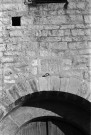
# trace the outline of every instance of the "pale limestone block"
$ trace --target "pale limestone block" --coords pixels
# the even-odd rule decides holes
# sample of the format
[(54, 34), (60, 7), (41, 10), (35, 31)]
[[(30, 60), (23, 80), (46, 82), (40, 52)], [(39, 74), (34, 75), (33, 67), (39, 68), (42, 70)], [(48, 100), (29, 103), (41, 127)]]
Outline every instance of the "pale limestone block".
[(63, 78), (60, 78), (60, 91), (65, 92), (67, 92), (67, 88), (69, 83), (69, 78), (65, 78), (67, 77)]
[(65, 31), (64, 29), (64, 35), (70, 36), (71, 34), (71, 33), (70, 29), (66, 29)]
[(51, 89), (51, 77), (49, 76), (46, 77), (47, 83), (47, 90), (50, 91)]
[(58, 42), (59, 48), (59, 49), (64, 50), (68, 49), (67, 44), (67, 42)]
[(67, 66), (71, 66), (72, 64), (72, 60), (70, 59), (63, 59), (62, 61), (62, 65), (63, 67)]
[(50, 57), (51, 56), (51, 52), (44, 50), (40, 50), (40, 56), (43, 57)]
[(76, 43), (74, 42), (69, 42), (68, 44), (68, 48), (72, 49), (76, 49)]
[(69, 47), (67, 47), (67, 42), (53, 42), (55, 43), (51, 43), (50, 46), (51, 49), (54, 49), (57, 50), (55, 49), (60, 50), (65, 50)]
[(59, 91), (60, 89), (60, 80), (59, 76), (51, 76), (51, 90)]
[(58, 36), (64, 36), (64, 30), (58, 30)]
[(17, 86), (15, 85), (11, 86), (8, 90), (7, 88), (7, 93), (10, 98), (10, 100), (11, 98), (13, 102), (20, 98), (20, 97)]
[(77, 24), (78, 23), (82, 23), (83, 22), (83, 18), (82, 15), (78, 15), (80, 14), (76, 15), (70, 15), (70, 22), (73, 23)]
[(73, 36), (81, 35), (85, 35), (84, 29), (75, 29), (71, 30)]
[(10, 84), (14, 84), (15, 82), (15, 80), (4, 80), (4, 83)]
[(45, 72), (43, 73), (48, 72), (48, 60), (46, 59), (42, 59), (40, 62), (39, 72), (42, 73), (40, 72)]
[(2, 43), (1, 45), (0, 43), (0, 51), (5, 51), (6, 49), (6, 44)]
[(31, 72), (33, 75), (37, 75), (37, 71), (38, 73), (37, 68), (38, 67), (33, 67), (31, 71)]
[(72, 1), (74, 2), (70, 1), (72, 2), (69, 2), (68, 7), (70, 9), (76, 9), (77, 8), (76, 3), (77, 2)]
[(48, 90), (48, 86), (47, 79), (43, 77), (39, 77), (39, 90), (42, 91), (47, 91)]
[(85, 29), (85, 34), (91, 36), (91, 29), (89, 28), (90, 29)]
[(80, 87), (81, 81), (80, 80), (76, 78), (70, 77), (69, 79), (69, 83), (67, 87), (67, 92), (74, 94), (77, 94), (78, 90)]
[(68, 42), (72, 41), (72, 37), (70, 36), (65, 36), (61, 38), (62, 42)]
[(38, 61), (39, 60), (35, 59), (31, 61), (31, 65), (33, 66), (37, 66), (38, 65)]
[(60, 15), (62, 16), (57, 16), (53, 17), (55, 16), (49, 18), (50, 23), (53, 24), (62, 24), (66, 23), (66, 19), (65, 15)]
[(65, 24), (66, 25), (62, 24), (60, 27), (60, 29), (74, 29), (75, 27), (75, 25), (73, 24), (67, 24), (69, 25)]
[(23, 34), (21, 30), (13, 30), (15, 31), (11, 31), (10, 34), (11, 37), (16, 36), (16, 37), (19, 36), (23, 36)]
[(79, 49), (79, 54), (82, 55), (86, 55), (87, 53), (87, 55), (91, 54), (91, 49), (81, 49), (80, 51)]
[(81, 83), (79, 88), (77, 94), (78, 95), (84, 98), (87, 98), (89, 94), (90, 92), (91, 94), (91, 89), (90, 84), (91, 86), (90, 82), (84, 81), (84, 79), (82, 83)]
[(91, 23), (91, 15), (84, 15), (85, 24), (86, 23)]
[(1, 62), (4, 63), (13, 62), (15, 60), (11, 57), (2, 57)]
[(80, 2), (80, 0), (77, 4), (77, 8), (82, 9), (84, 10), (86, 5), (85, 6), (85, 2), (84, 1)]

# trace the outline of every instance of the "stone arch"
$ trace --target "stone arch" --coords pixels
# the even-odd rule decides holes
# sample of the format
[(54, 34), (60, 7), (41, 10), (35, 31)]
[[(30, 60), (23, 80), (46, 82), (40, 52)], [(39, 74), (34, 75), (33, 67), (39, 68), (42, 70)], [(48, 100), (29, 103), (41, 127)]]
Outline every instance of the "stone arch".
[[(90, 135), (90, 107), (91, 103), (83, 98), (69, 93), (53, 91), (44, 91), (40, 92), (34, 92), (36, 93), (26, 95), (15, 101), (14, 105), (13, 105), (14, 107), (2, 120), (0, 124), (0, 129), (1, 135), (6, 133), (10, 135), (15, 135), (15, 133), (18, 129), (21, 126), (26, 122), (35, 118), (43, 116), (57, 116), (64, 119), (80, 129), (81, 130), (87, 135)], [(8, 127), (5, 129), (3, 128)], [(13, 130), (13, 131), (11, 130), (12, 128)], [(10, 131), (12, 132), (9, 132)]]

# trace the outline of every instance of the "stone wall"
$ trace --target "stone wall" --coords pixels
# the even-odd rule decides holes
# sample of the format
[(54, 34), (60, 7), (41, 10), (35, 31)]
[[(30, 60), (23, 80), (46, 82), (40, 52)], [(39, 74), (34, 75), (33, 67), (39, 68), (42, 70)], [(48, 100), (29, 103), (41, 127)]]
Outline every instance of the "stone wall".
[[(49, 4), (39, 5), (36, 7), (32, 7), (24, 4), (24, 0), (0, 0), (0, 60), (0, 118), (8, 112), (8, 106), (20, 97), (29, 93), (32, 93), (37, 91), (50, 90), (64, 91), (78, 95), (90, 101), (91, 101), (90, 79), (91, 75), (90, 59), (91, 51), (91, 3), (87, 0), (69, 0), (68, 10), (63, 9), (64, 4)], [(12, 17), (19, 17), (20, 21), (20, 26), (12, 26)]]

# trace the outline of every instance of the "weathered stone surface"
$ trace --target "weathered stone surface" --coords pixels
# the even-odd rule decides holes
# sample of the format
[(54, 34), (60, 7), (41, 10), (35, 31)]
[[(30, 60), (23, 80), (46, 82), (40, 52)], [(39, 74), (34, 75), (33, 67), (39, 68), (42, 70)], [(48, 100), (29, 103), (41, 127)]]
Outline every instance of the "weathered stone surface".
[(65, 78), (60, 78), (60, 91), (67, 92), (68, 91), (68, 87), (67, 87), (69, 83), (69, 78), (63, 77)]
[(82, 81), (77, 78), (75, 78), (71, 77), (70, 79), (69, 77), (69, 83), (67, 87), (67, 92), (74, 94), (77, 94), (78, 90), (79, 90), (81, 82)]
[(39, 91), (47, 91), (48, 90), (48, 86), (47, 79), (43, 77), (40, 77), (39, 80)]
[[(91, 52), (91, 28), (90, 24), (91, 20), (90, 11), (90, 4), (88, 0), (76, 1), (70, 0), (67, 11), (63, 10), (63, 4), (57, 4), (57, 3), (45, 5), (38, 6), (38, 8), (25, 6), (22, 0), (17, 0), (12, 2), (11, 0), (3, 0), (3, 5), (0, 5), (0, 61), (2, 66), (0, 66), (0, 92), (1, 94), (6, 91), (0, 99), (1, 104), (5, 106), (8, 111), (8, 106), (14, 101), (23, 96), (29, 93), (45, 90), (58, 90), (73, 93), (88, 99), (90, 90), (89, 85), (91, 81), (91, 75), (89, 70), (91, 70), (90, 58)], [(20, 16), (21, 26), (12, 26), (12, 17), (17, 17)], [(45, 77), (41, 77), (48, 72), (49, 76)]]
[(54, 90), (59, 91), (60, 89), (60, 80), (59, 76), (51, 76), (50, 80), (51, 78), (51, 83), (50, 81), (51, 85), (51, 90)]
[(16, 132), (18, 128), (18, 127), (12, 120), (12, 118), (11, 120), (8, 116), (4, 121), (0, 123), (0, 131), (1, 135), (14, 135)]

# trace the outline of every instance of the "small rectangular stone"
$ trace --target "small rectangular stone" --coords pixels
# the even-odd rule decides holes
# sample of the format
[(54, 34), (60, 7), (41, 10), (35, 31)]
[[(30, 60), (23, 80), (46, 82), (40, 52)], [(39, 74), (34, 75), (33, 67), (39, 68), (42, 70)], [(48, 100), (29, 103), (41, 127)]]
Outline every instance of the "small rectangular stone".
[(69, 25), (64, 24), (66, 25), (62, 25), (61, 24), (60, 29), (71, 29), (75, 28), (75, 25), (73, 24), (67, 24)]
[(89, 15), (84, 15), (85, 24), (86, 23), (91, 23), (91, 16)]
[(69, 43), (68, 44), (68, 48), (72, 49), (76, 49), (76, 43), (72, 42), (71, 42)]
[(64, 35), (69, 36), (71, 35), (71, 33), (70, 29), (66, 29), (68, 30), (64, 30)]
[(64, 36), (66, 37), (62, 37), (62, 41), (64, 42), (68, 42), (67, 41), (69, 42), (72, 41), (72, 37), (70, 36)]
[(76, 9), (77, 8), (76, 3), (75, 1), (70, 1), (68, 5), (69, 9)]
[(70, 15), (70, 23), (74, 23), (75, 24), (79, 23), (83, 23), (83, 19), (82, 15)]
[(83, 0), (83, 2), (79, 1), (77, 4), (77, 8), (81, 10), (83, 9), (84, 11), (86, 4)]
[(23, 35), (21, 31), (17, 30), (13, 31), (11, 31), (10, 34), (11, 37), (16, 36), (17, 37), (18, 36), (22, 36)]
[(39, 91), (47, 91), (48, 89), (47, 79), (43, 77), (40, 77), (39, 80)]
[(91, 36), (91, 29), (89, 28), (90, 29), (85, 29), (85, 34)]
[(53, 17), (55, 16), (49, 18), (49, 22), (52, 24), (63, 24), (67, 23), (65, 15), (60, 15), (62, 16), (57, 16)]
[(79, 50), (79, 54), (83, 55), (84, 54), (88, 55), (91, 54), (91, 49), (84, 49), (82, 50), (83, 49)]
[(64, 30), (59, 30), (58, 32), (58, 36), (64, 36)]
[(14, 61), (13, 57), (2, 57), (1, 62), (4, 63), (8, 63), (9, 61), (9, 63)]
[(73, 36), (81, 35), (85, 35), (85, 33), (83, 29), (74, 29), (72, 30), (71, 31)]

